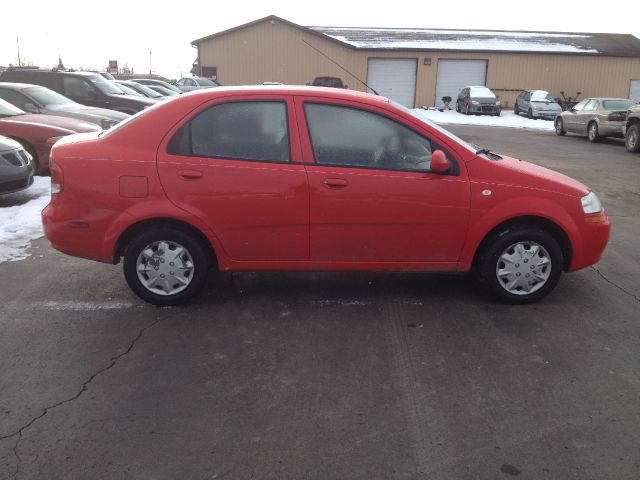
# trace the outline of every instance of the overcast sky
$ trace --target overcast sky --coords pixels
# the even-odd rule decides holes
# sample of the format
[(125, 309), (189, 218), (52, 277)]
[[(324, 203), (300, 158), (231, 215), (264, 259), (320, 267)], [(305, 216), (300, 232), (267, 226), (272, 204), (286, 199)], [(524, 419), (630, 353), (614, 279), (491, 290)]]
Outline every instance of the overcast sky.
[(187, 75), (197, 52), (190, 44), (192, 40), (272, 14), (302, 25), (385, 27), (458, 28), (589, 32), (630, 33), (640, 38), (640, 7), (637, 0), (621, 0), (607, 3), (611, 8), (586, 8), (589, 2), (569, 0), (538, 0), (534, 2), (515, 2), (511, 0), (459, 0), (455, 2), (431, 1), (353, 2), (326, 0), (319, 2), (283, 1), (273, 2), (236, 0), (215, 2), (198, 0), (163, 2), (109, 0), (105, 2), (32, 0), (6, 0), (2, 6), (2, 28), (0, 32), (0, 65), (17, 64), (16, 36), (19, 37), (21, 59), (40, 66), (55, 66), (59, 53), (66, 67), (104, 70), (110, 60), (118, 60), (121, 67), (127, 63), (137, 72), (148, 72), (151, 51), (151, 67), (154, 73), (174, 78)]

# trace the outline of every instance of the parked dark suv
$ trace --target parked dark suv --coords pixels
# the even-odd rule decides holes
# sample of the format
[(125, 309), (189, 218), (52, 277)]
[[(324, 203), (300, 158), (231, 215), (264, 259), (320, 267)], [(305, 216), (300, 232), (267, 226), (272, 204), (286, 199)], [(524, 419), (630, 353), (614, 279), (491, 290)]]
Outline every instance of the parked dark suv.
[(132, 114), (156, 103), (155, 101), (142, 97), (124, 95), (120, 89), (97, 73), (87, 72), (54, 71), (34, 68), (11, 68), (0, 74), (0, 82), (14, 82), (41, 85), (57, 92), (81, 104), (93, 107), (107, 108), (125, 113)]

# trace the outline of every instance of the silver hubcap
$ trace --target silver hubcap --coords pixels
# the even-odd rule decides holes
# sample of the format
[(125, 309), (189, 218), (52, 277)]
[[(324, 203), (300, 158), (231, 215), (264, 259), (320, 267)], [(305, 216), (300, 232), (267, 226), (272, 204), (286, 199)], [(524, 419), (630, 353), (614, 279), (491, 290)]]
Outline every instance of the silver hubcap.
[(160, 295), (174, 295), (184, 290), (192, 282), (194, 271), (194, 262), (189, 252), (181, 245), (172, 241), (161, 240), (152, 243), (145, 247), (139, 255), (136, 263), (137, 275), (143, 286), (153, 293)]
[(629, 146), (634, 149), (636, 145), (638, 140), (635, 130), (630, 130), (629, 136), (628, 139)]
[(591, 124), (590, 128), (589, 129), (589, 135), (591, 139), (594, 139), (596, 136), (596, 128), (597, 128), (595, 124)]
[(545, 248), (534, 242), (518, 242), (505, 249), (498, 259), (496, 273), (499, 284), (508, 292), (517, 295), (527, 295), (537, 291), (548, 281), (551, 271), (552, 265), (550, 257)]
[(557, 121), (556, 124), (556, 130), (557, 132), (561, 132), (562, 130), (562, 123), (561, 121)]

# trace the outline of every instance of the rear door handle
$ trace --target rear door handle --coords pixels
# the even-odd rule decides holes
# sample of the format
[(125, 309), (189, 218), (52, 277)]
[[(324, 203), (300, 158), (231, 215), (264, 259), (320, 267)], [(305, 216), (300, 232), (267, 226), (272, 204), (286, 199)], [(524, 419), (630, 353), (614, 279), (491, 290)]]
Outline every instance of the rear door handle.
[(328, 188), (337, 189), (346, 187), (348, 184), (347, 180), (336, 178), (329, 178), (324, 180), (324, 185)]
[(177, 175), (182, 178), (186, 180), (195, 180), (201, 178), (202, 178), (203, 175), (201, 171), (196, 170), (192, 170), (182, 169), (177, 172)]

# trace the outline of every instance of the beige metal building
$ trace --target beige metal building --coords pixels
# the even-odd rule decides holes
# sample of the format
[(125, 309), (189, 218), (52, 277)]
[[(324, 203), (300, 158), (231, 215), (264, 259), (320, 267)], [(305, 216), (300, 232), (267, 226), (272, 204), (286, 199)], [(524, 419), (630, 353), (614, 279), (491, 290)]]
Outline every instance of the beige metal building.
[(275, 16), (271, 16), (192, 41), (199, 52), (194, 71), (201, 75), (214, 77), (224, 85), (260, 84), (269, 80), (289, 84), (305, 84), (320, 76), (338, 76), (351, 88), (365, 91), (364, 81), (379, 93), (411, 107), (441, 105), (442, 96), (456, 97), (462, 87), (472, 85), (486, 85), (499, 95), (505, 108), (512, 107), (516, 94), (525, 89), (545, 89), (558, 98), (563, 90), (568, 97), (582, 91), (580, 98), (600, 96), (630, 98), (640, 102), (640, 38), (623, 34), (475, 31), (420, 29), (304, 27)]

